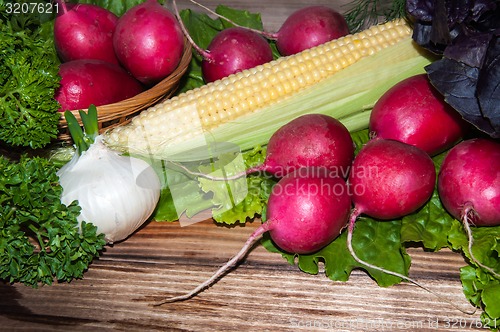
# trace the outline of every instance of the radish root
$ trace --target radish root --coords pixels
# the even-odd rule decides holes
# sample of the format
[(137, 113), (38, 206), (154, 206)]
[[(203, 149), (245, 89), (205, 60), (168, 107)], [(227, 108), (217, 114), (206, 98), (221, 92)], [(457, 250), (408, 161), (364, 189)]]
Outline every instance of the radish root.
[(469, 221), (469, 215), (473, 215), (475, 212), (473, 208), (471, 203), (466, 203), (462, 215), (462, 223), (467, 235), (468, 239), (468, 252), (472, 261), (477, 265), (483, 269), (487, 271), (495, 277), (500, 279), (500, 274), (491, 268), (481, 263), (474, 255), (472, 249), (473, 243), (474, 241), (472, 232)]
[(450, 300), (444, 297), (413, 279), (409, 277), (399, 273), (385, 269), (367, 262), (359, 258), (356, 254), (352, 245), (352, 238), (356, 220), (361, 213), (359, 209), (354, 208), (351, 214), (348, 226), (347, 243), (348, 249), (355, 261), (369, 268), (374, 269), (393, 276), (398, 277), (411, 283), (434, 295), (439, 299), (449, 304), (461, 312), (470, 315), (474, 314), (477, 310), (470, 311), (459, 307), (454, 303)]
[(160, 306), (164, 304), (174, 302), (187, 300), (193, 297), (205, 289), (209, 287), (214, 283), (222, 276), (235, 266), (239, 262), (243, 259), (256, 242), (260, 240), (262, 235), (269, 230), (269, 222), (266, 222), (256, 229), (250, 236), (247, 240), (244, 245), (238, 253), (220, 268), (208, 279), (201, 284), (196, 287), (191, 291), (183, 295), (167, 298), (159, 301), (153, 304), (155, 306)]

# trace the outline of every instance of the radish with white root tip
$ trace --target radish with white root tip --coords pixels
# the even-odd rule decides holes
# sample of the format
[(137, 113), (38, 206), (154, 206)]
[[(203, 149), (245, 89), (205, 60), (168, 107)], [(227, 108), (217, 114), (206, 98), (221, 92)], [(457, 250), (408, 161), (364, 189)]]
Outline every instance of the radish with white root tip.
[(357, 256), (352, 244), (352, 240), (356, 219), (363, 214), (381, 220), (395, 220), (416, 211), (430, 199), (434, 190), (436, 181), (436, 173), (434, 163), (428, 154), (422, 150), (411, 145), (394, 140), (375, 138), (368, 142), (355, 157), (348, 180), (352, 201), (354, 205), (348, 225), (347, 242), (348, 249), (354, 259), (363, 266), (389, 274), (410, 282), (433, 294), (437, 297), (464, 313), (470, 313), (411, 278), (402, 274), (368, 263)]
[(441, 201), (448, 212), (455, 218), (461, 221), (468, 237), (468, 252), (472, 261), (496, 277), (500, 279), (500, 271), (496, 271), (477, 260), (472, 251), (473, 237), (470, 225), (479, 227), (500, 225), (500, 143), (491, 139), (481, 138), (474, 138), (462, 142), (453, 147), (448, 153), (442, 163), (438, 177), (438, 190)]
[(315, 252), (327, 245), (338, 236), (347, 223), (351, 206), (351, 202), (345, 180), (323, 168), (300, 168), (281, 179), (273, 188), (269, 198), (266, 216), (267, 220), (252, 233), (241, 250), (206, 281), (184, 295), (168, 298), (154, 304), (159, 305), (171, 302), (186, 300), (196, 295), (211, 285), (244, 258), (248, 252), (264, 233), (269, 232), (270, 237), (281, 249), (291, 253), (306, 254)]

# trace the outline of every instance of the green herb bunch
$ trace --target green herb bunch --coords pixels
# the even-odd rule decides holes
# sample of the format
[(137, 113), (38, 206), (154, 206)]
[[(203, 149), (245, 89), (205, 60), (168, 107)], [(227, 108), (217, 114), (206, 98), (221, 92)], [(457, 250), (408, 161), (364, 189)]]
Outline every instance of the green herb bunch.
[(55, 92), (59, 85), (58, 67), (59, 62), (52, 38), (46, 38), (50, 30), (51, 22), (43, 23), (42, 17), (27, 15), (7, 14), (6, 2), (0, 0), (0, 140), (10, 145), (37, 148), (45, 147), (58, 133), (58, 126), (60, 115), (58, 111), (59, 105), (54, 98)]
[(353, 0), (346, 4), (346, 11), (344, 15), (349, 27), (350, 33), (358, 32), (373, 25), (382, 22), (386, 22), (398, 18), (402, 18), (406, 17), (406, 8), (405, 10), (406, 0), (394, 0), (390, 1), (386, 0)]
[(62, 187), (58, 184), (57, 167), (47, 159), (38, 157), (32, 158), (23, 157), (17, 162), (13, 162), (4, 157), (0, 157), (0, 278), (9, 282), (18, 282), (35, 287), (41, 284), (52, 284), (54, 280), (61, 281), (69, 281), (75, 278), (81, 278), (94, 258), (98, 257), (105, 244), (104, 235), (96, 232), (97, 228), (89, 223), (82, 222), (79, 228), (77, 218), (80, 213), (80, 207), (75, 202), (68, 206), (61, 203)]

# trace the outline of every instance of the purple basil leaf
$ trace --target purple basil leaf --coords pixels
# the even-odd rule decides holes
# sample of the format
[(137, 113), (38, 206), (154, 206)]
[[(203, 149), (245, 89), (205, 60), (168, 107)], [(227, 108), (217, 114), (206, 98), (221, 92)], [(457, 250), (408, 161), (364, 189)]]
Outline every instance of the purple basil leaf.
[(406, 7), (409, 15), (414, 19), (413, 38), (415, 42), (424, 48), (443, 57), (425, 68), (432, 83), (440, 93), (444, 95), (446, 101), (460, 113), (464, 119), (471, 123), (480, 130), (496, 138), (500, 137), (500, 2), (496, 0), (407, 0)]
[(434, 7), (434, 16), (432, 21), (431, 40), (434, 44), (443, 45), (450, 45), (452, 40), (450, 34), (450, 30), (448, 20), (449, 16), (447, 10), (445, 0), (436, 0)]
[(477, 85), (477, 94), (482, 113), (490, 122), (495, 131), (493, 137), (500, 138), (500, 37), (495, 37), (492, 41), (488, 50), (483, 68), (481, 70)]
[(447, 103), (456, 109), (464, 119), (472, 124), (480, 130), (494, 137), (498, 134), (493, 127), (490, 121), (483, 116), (476, 94), (477, 84), (480, 72), (478, 68), (468, 66), (464, 64), (448, 58), (443, 58), (429, 65), (425, 68), (431, 82), (434, 86), (444, 97)]
[(446, 48), (443, 55), (448, 58), (465, 64), (471, 67), (481, 68), (483, 64), (489, 45), (491, 38), (492, 40), (493, 35), (488, 33), (482, 33), (468, 36), (462, 35), (456, 38), (454, 44)]
[(414, 25), (412, 38), (416, 43), (426, 49), (435, 54), (442, 55), (446, 45), (436, 44), (431, 41), (432, 25), (420, 22), (416, 22)]
[(464, 22), (466, 18), (470, 15), (470, 11), (474, 6), (475, 1), (471, 0), (446, 0), (446, 8), (448, 12), (448, 22), (451, 26), (460, 24)]
[(413, 16), (417, 20), (425, 22), (431, 22), (434, 14), (434, 0), (406, 0), (406, 9), (409, 15)]
[[(486, 27), (491, 30), (492, 27), (499, 27), (497, 5), (495, 1), (489, 0), (476, 0), (473, 7), (471, 9), (471, 20), (478, 23), (482, 26)], [(496, 19), (491, 16), (497, 16)]]

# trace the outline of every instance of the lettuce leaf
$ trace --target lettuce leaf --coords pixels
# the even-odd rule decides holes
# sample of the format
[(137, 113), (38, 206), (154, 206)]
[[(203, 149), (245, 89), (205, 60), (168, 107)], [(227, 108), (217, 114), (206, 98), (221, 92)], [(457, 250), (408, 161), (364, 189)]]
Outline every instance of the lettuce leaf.
[[(204, 211), (210, 211), (210, 215), (216, 222), (228, 224), (243, 223), (250, 219), (260, 216), (264, 213), (268, 197), (272, 187), (276, 182), (274, 178), (261, 174), (252, 174), (233, 180), (214, 180), (193, 176), (167, 162), (154, 163), (163, 181), (160, 199), (152, 218), (157, 221), (176, 221), (184, 215), (193, 222), (196, 215)], [(259, 146), (251, 150), (241, 153), (228, 153), (222, 154), (215, 160), (188, 168), (194, 167), (196, 172), (200, 172), (219, 177), (230, 176), (263, 162), (265, 158), (266, 149)]]
[[(404, 275), (408, 275), (411, 260), (405, 249), (400, 238), (401, 221), (378, 221), (371, 218), (361, 217), (356, 223), (356, 228), (353, 234), (353, 247), (357, 255), (364, 261)], [(386, 287), (402, 282), (400, 278), (360, 266), (352, 257), (346, 245), (347, 234), (345, 230), (340, 236), (327, 246), (318, 252), (308, 255), (296, 255), (284, 252), (275, 246), (269, 236), (265, 236), (262, 244), (268, 251), (279, 253), (292, 265), (297, 264), (300, 269), (306, 273), (315, 274), (319, 273), (319, 263), (323, 262), (326, 276), (335, 281), (347, 281), (352, 271), (356, 269), (364, 269), (376, 281), (379, 286)]]
[[(215, 181), (204, 179), (200, 179), (200, 183), (204, 192), (209, 192), (213, 193), (213, 197), (212, 201), (216, 207), (213, 211), (213, 218), (216, 222), (228, 224), (233, 224), (237, 222), (245, 222), (248, 220), (262, 215), (266, 206), (269, 195), (273, 186), (277, 181), (271, 177), (260, 174), (250, 174), (242, 178), (238, 181), (245, 181), (241, 185), (245, 186), (245, 196), (240, 202), (236, 202), (230, 199), (226, 194), (232, 190), (227, 190), (228, 184), (235, 181)], [(245, 170), (264, 162), (266, 153), (265, 148), (257, 147), (243, 154)], [(207, 167), (201, 167), (200, 171), (207, 171)]]
[(482, 269), (469, 265), (464, 267), (460, 271), (460, 277), (464, 293), (468, 300), (474, 305), (482, 309), (481, 318), (484, 325), (496, 330), (500, 327), (500, 304), (498, 300), (500, 297), (500, 280), (494, 278), (490, 275), (485, 273)]
[[(462, 224), (453, 218), (444, 208), (439, 197), (437, 183), (431, 199), (417, 212), (402, 218), (403, 224), (401, 232), (401, 238), (404, 243), (420, 243), (424, 248), (435, 251), (445, 248), (450, 246), (448, 236), (459, 236), (464, 234), (460, 228)], [(433, 160), (437, 173), (438, 172), (442, 162), (448, 152), (444, 152), (434, 157)]]
[(189, 219), (201, 212), (211, 208), (213, 205), (210, 199), (206, 197), (200, 188), (200, 185), (197, 179), (187, 174), (183, 171), (171, 167), (167, 161), (151, 161), (151, 163), (156, 170), (161, 180), (161, 187), (160, 198), (155, 210), (151, 218), (156, 221), (165, 221), (170, 222), (177, 221), (184, 216)]
[(435, 251), (451, 246), (447, 236), (452, 236), (457, 233), (462, 235), (464, 231), (460, 229), (461, 224), (448, 214), (443, 208), (436, 190), (428, 203), (417, 213), (406, 216), (402, 219), (403, 225), (401, 232), (401, 238), (404, 243), (421, 243), (424, 248)]

